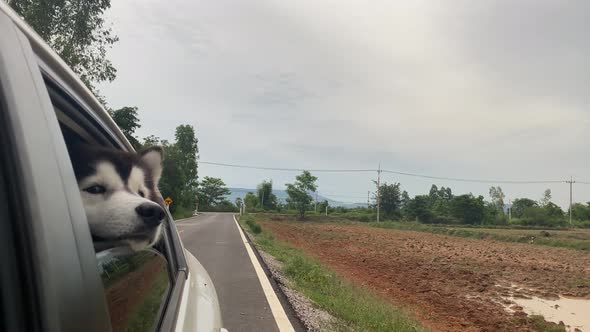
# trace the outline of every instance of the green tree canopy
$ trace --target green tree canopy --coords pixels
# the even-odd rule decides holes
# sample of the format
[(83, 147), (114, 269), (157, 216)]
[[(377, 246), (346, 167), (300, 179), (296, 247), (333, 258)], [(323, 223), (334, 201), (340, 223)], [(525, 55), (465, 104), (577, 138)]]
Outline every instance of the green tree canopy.
[(262, 204), (258, 204), (262, 209), (267, 210), (273, 210), (277, 208), (277, 199), (276, 195), (272, 191), (272, 181), (264, 181), (257, 186), (257, 194), (258, 198)]
[[(138, 107), (124, 107), (116, 110), (109, 110), (109, 113), (117, 125), (135, 149), (138, 150), (143, 146), (137, 139), (134, 135), (136, 129), (141, 127), (139, 118), (137, 116)], [(151, 144), (148, 146), (156, 145), (158, 144)]]
[(175, 156), (178, 169), (176, 176), (180, 178), (182, 185), (180, 192), (183, 206), (192, 206), (196, 200), (198, 182), (198, 171), (197, 167), (198, 149), (198, 143), (193, 126), (189, 125), (180, 125), (176, 128), (175, 135), (176, 140), (174, 145), (175, 149)]
[(324, 201), (318, 203), (318, 212), (320, 213), (324, 213), (329, 206), (329, 204), (328, 200), (324, 200)]
[(418, 195), (411, 199), (405, 208), (406, 218), (411, 219), (415, 219), (420, 222), (427, 223), (431, 221), (433, 217), (432, 213), (430, 209), (430, 195)]
[(93, 83), (115, 80), (116, 70), (106, 56), (107, 52), (118, 39), (113, 33), (110, 27), (106, 26), (103, 16), (106, 10), (110, 8), (111, 4), (110, 0), (8, 0), (8, 4), (39, 34), (82, 79), (93, 90)]
[[(588, 204), (578, 203), (574, 203), (572, 206), (572, 218), (576, 220), (582, 221), (583, 220), (590, 220), (590, 202), (586, 203)], [(568, 212), (569, 214), (569, 209)]]
[(514, 200), (511, 207), (512, 211), (512, 215), (517, 218), (521, 218), (525, 215), (524, 214), (526, 208), (534, 207), (538, 207), (538, 206), (537, 202), (531, 199), (527, 198), (519, 198)]
[(288, 196), (287, 202), (293, 206), (298, 212), (300, 218), (304, 218), (306, 210), (309, 208), (311, 203), (313, 199), (309, 192), (315, 192), (317, 188), (315, 182), (318, 178), (314, 176), (308, 171), (304, 171), (296, 177), (296, 181), (292, 184), (287, 184), (287, 189), (286, 189)]
[(484, 217), (484, 201), (483, 196), (476, 197), (471, 194), (466, 194), (464, 195), (456, 196), (451, 203), (451, 215), (462, 223), (469, 224), (482, 224)]
[(540, 205), (543, 207), (544, 207), (550, 203), (552, 198), (551, 189), (546, 189), (543, 194), (543, 196), (540, 201)]
[(399, 183), (390, 184), (384, 183), (379, 187), (380, 207), (382, 212), (385, 217), (390, 218), (399, 218), (401, 215), (401, 192)]
[(249, 192), (245, 195), (244, 199), (244, 203), (246, 207), (246, 211), (251, 211), (255, 209), (258, 204), (258, 199), (254, 193), (250, 192)]
[(210, 207), (215, 206), (221, 203), (226, 200), (225, 196), (231, 193), (229, 189), (226, 186), (222, 179), (205, 176), (202, 180), (198, 189), (198, 197), (200, 209), (206, 207)]
[(495, 209), (499, 211), (504, 211), (504, 203), (505, 195), (503, 192), (502, 188), (499, 186), (496, 187), (492, 186), (489, 190), (489, 194), (491, 198), (491, 202)]

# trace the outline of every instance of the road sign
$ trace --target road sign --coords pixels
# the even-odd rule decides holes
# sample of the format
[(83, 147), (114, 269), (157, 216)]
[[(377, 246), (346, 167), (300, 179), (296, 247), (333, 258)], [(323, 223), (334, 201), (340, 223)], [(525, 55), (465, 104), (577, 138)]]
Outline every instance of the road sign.
[(173, 200), (169, 197), (168, 196), (165, 200), (166, 205), (168, 205), (168, 206), (172, 204)]

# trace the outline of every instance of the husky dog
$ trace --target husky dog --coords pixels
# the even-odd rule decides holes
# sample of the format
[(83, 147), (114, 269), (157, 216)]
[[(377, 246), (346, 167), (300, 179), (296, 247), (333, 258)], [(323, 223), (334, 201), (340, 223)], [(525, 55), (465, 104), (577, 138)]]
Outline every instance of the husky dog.
[(152, 147), (137, 153), (126, 152), (118, 150), (86, 145), (75, 145), (70, 150), (70, 155), (77, 180), (95, 248), (98, 251), (114, 247), (127, 246), (136, 251), (140, 250), (153, 245), (158, 241), (161, 230), (161, 224), (165, 216), (163, 199), (158, 189), (158, 182), (161, 176), (163, 153), (161, 147)]

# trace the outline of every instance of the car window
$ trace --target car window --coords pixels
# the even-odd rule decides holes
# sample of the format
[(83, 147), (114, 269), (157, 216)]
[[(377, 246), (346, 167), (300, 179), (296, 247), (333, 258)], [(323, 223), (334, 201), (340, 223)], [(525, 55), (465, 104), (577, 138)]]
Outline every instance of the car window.
[[(174, 284), (177, 260), (173, 255), (171, 238), (168, 230), (163, 226), (161, 240), (151, 248), (135, 252), (127, 248), (119, 247), (106, 250), (95, 247), (98, 270), (103, 283), (105, 297), (107, 304), (113, 331), (145, 331), (156, 330), (161, 320)], [(49, 93), (57, 115), (64, 140), (68, 148), (79, 143), (105, 148), (116, 149), (122, 149), (115, 138), (105, 131), (103, 126), (94, 119), (77, 103), (46, 77), (45, 77)], [(167, 218), (164, 221), (165, 227), (169, 222)]]
[(113, 331), (148, 331), (153, 330), (158, 326), (160, 314), (165, 306), (170, 287), (169, 273), (166, 260), (161, 254), (154, 250), (146, 250), (138, 252), (121, 252), (117, 249), (110, 249), (105, 251), (97, 253), (97, 258), (99, 269), (103, 283), (112, 325)]

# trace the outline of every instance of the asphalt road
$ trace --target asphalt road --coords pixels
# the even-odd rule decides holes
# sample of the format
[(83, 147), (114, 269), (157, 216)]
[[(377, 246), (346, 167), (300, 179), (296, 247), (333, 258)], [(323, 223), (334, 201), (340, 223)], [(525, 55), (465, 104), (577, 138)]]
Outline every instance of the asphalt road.
[(177, 226), (184, 245), (201, 263), (209, 273), (215, 286), (219, 299), (224, 327), (231, 331), (279, 331), (260, 283), (242, 240), (232, 214), (226, 213), (206, 213), (199, 216), (177, 222)]

